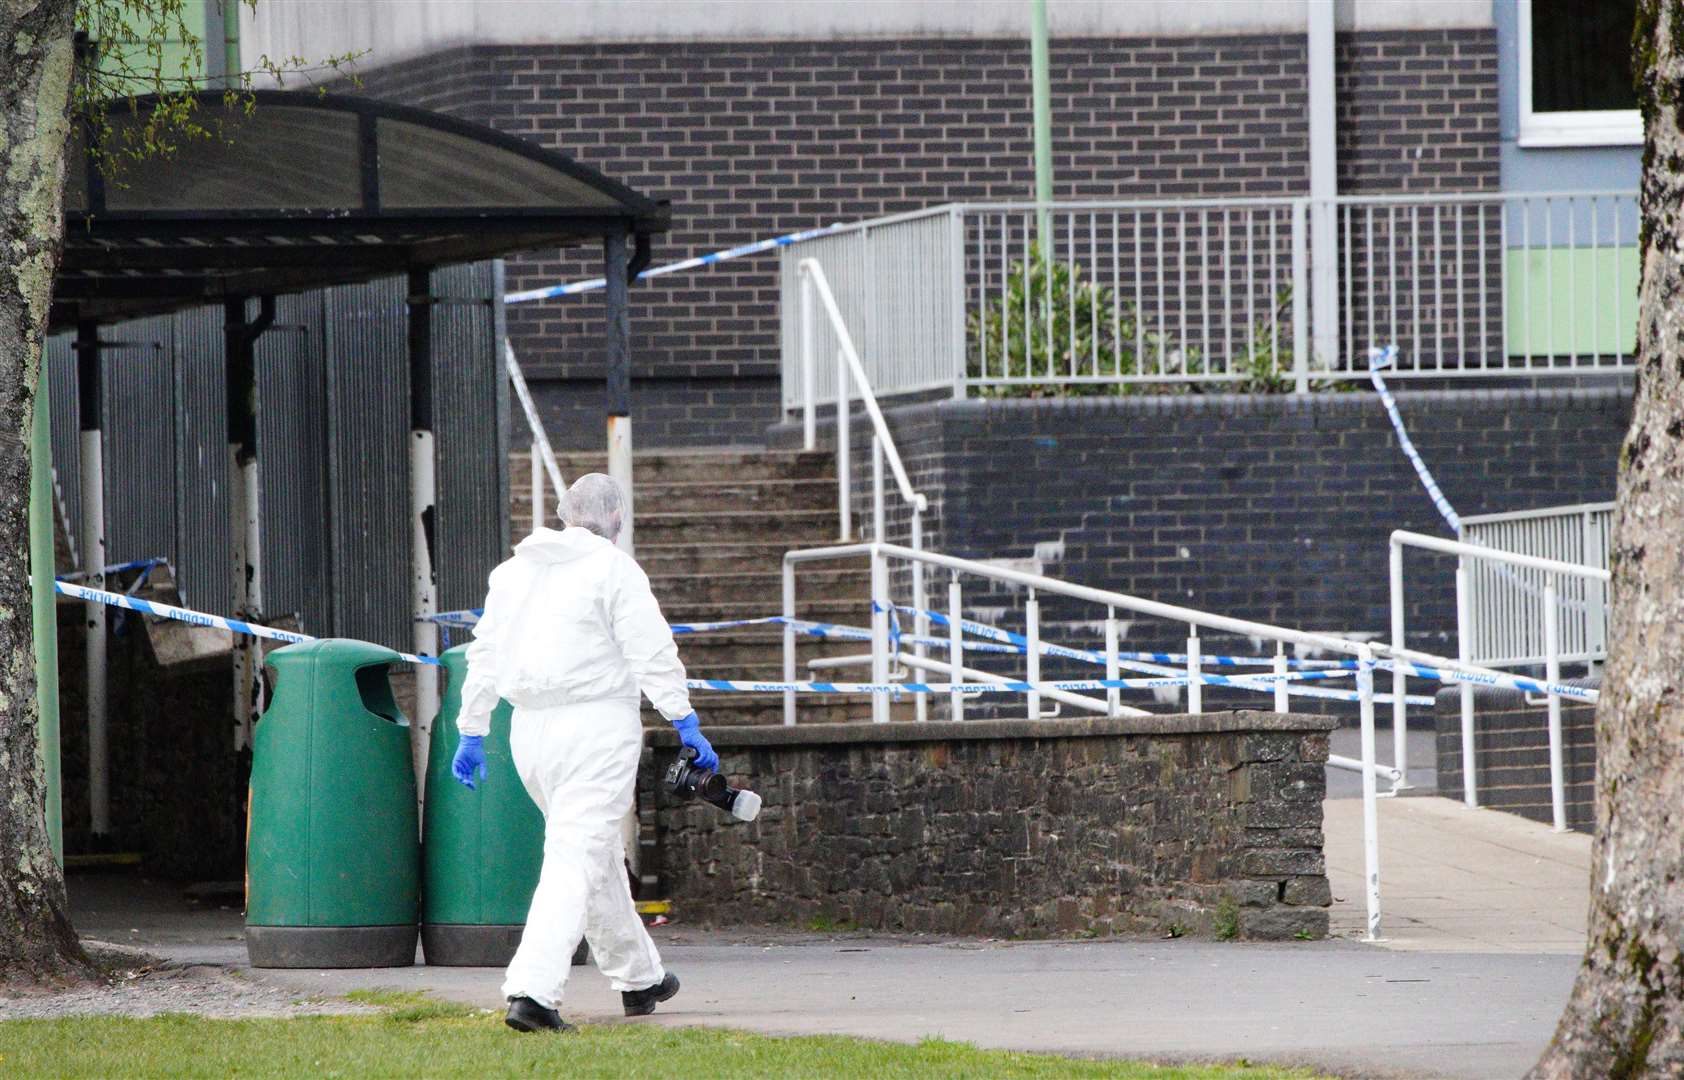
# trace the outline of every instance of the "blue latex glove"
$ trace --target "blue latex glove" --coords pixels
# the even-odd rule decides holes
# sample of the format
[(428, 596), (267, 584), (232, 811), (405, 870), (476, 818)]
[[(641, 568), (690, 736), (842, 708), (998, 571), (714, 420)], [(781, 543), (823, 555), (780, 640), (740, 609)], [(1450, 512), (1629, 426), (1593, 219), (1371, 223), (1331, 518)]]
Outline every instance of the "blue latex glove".
[(717, 770), (719, 761), (716, 753), (699, 729), (699, 718), (693, 710), (686, 716), (672, 722), (679, 735), (682, 745), (696, 751), (695, 766), (709, 770)]
[(486, 768), (483, 747), (483, 737), (464, 735), (459, 737), (459, 744), (452, 761), (452, 773), (457, 780), (471, 790), (476, 789), (475, 775), (476, 769), (479, 781), (483, 782), (486, 777)]

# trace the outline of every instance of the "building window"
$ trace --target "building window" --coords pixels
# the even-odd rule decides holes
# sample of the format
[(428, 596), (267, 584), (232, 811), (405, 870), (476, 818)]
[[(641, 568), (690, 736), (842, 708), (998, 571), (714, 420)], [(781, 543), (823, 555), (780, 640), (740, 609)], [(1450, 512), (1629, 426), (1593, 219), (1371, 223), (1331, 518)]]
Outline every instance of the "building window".
[(1524, 147), (1622, 145), (1642, 143), (1642, 125), (1632, 81), (1631, 59), (1636, 0), (1518, 0), (1519, 89), (1519, 144)]

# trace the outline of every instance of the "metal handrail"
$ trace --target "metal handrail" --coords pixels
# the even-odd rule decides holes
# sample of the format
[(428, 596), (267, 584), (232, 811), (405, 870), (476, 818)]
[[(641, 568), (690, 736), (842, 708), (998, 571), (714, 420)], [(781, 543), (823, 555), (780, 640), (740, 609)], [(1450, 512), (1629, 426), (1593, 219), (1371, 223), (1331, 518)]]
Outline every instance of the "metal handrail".
[[(1392, 648), (1401, 651), (1405, 633), (1403, 551), (1406, 546), (1457, 557), (1456, 591), (1459, 662), (1471, 666), (1471, 623), (1469, 611), (1468, 560), (1480, 560), (1540, 571), (1546, 575), (1542, 591), (1545, 649), (1546, 685), (1560, 682), (1560, 608), (1555, 577), (1576, 577), (1608, 584), (1612, 573), (1607, 569), (1503, 550), (1480, 544), (1449, 540), (1405, 530), (1395, 530), (1390, 537), (1389, 568)], [(1548, 727), (1553, 826), (1558, 833), (1566, 830), (1564, 754), (1560, 695), (1550, 692), (1548, 699)], [(1460, 689), (1461, 746), (1465, 804), (1474, 809), (1479, 805), (1475, 769), (1473, 686), (1465, 682)], [(1406, 679), (1402, 671), (1394, 671), (1393, 733), (1395, 765), (1407, 769), (1407, 701), (1396, 697)], [(1393, 788), (1408, 786), (1406, 780)]]

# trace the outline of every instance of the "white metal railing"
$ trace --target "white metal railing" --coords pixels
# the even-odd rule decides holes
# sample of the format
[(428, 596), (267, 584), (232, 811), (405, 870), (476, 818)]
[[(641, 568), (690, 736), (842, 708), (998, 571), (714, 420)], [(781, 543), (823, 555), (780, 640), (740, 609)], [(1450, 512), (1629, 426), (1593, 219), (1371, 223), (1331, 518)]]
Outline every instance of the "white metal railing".
[[(887, 615), (894, 607), (889, 590), (889, 561), (948, 572), (948, 665), (922, 665), (961, 675), (947, 689), (954, 719), (964, 718), (964, 680), (977, 675), (965, 667), (963, 576), (1027, 590), (1022, 654), (1026, 683), (1039, 683), (1041, 656), (1069, 654), (1040, 640), (1038, 594), (1056, 595), (1103, 606), (1106, 610), (1104, 663), (1107, 681), (1115, 681), (1122, 669), (1186, 676), (1187, 712), (1202, 712), (1201, 684), (1208, 679), (1199, 631), (1206, 629), (1276, 643), (1271, 675), (1228, 682), (1247, 690), (1273, 693), (1276, 711), (1286, 711), (1289, 694), (1328, 693), (1290, 685), (1281, 679), (1287, 672), (1286, 645), (1300, 646), (1338, 656), (1355, 656), (1356, 691), (1351, 694), (1360, 711), (1361, 759), (1347, 763), (1362, 774), (1368, 933), (1372, 940), (1380, 933), (1379, 865), (1376, 804), (1378, 776), (1402, 781), (1402, 760), (1388, 768), (1376, 762), (1375, 705), (1389, 698), (1374, 691), (1375, 670), (1393, 670), (1399, 683), (1391, 698), (1402, 692), (1402, 679), (1412, 676), (1441, 681), (1503, 685), (1533, 681), (1394, 645), (1358, 641), (1234, 618), (1063, 581), (1002, 566), (874, 541), (787, 552), (783, 564), (784, 683), (795, 683), (796, 665), (794, 626), (797, 618), (797, 569), (805, 563), (863, 557), (870, 562), (872, 618), (870, 632), (873, 685), (887, 683), (892, 648)], [(1175, 622), (1188, 627), (1187, 651), (1180, 667), (1145, 664), (1121, 657), (1118, 611)], [(1108, 687), (1105, 699), (1085, 698), (1079, 706), (1118, 715), (1123, 712), (1114, 689)], [(785, 724), (796, 722), (796, 691), (785, 689)], [(886, 696), (874, 692), (874, 721), (888, 720)], [(1029, 717), (1040, 717), (1038, 694), (1031, 690), (1025, 694)], [(921, 700), (927, 691), (908, 691)], [(1574, 691), (1593, 699), (1595, 692)]]
[[(1003, 394), (1056, 385), (1071, 393), (1114, 393), (1131, 386), (1209, 383), (1241, 390), (1309, 390), (1332, 381), (1367, 378), (1364, 343), (1383, 340), (1399, 345), (1393, 379), (1544, 376), (1630, 371), (1636, 324), (1638, 210), (1634, 191), (1275, 199), (1146, 200), (1044, 204), (956, 204), (865, 222), (781, 251), (782, 370), (785, 408), (798, 409), (809, 394), (801, 370), (800, 265), (810, 257), (824, 263), (845, 319), (860, 335), (872, 383), (880, 396), (920, 392)], [(1330, 262), (1312, 262), (1317, 245), (1335, 252)]]
[[(1539, 583), (1536, 608), (1541, 626), (1546, 689), (1561, 684), (1563, 583), (1594, 582), (1604, 593), (1611, 574), (1605, 569), (1398, 530), (1390, 538), (1390, 593), (1392, 654), (1401, 656), (1405, 639), (1404, 548), (1409, 547), (1457, 556), (1456, 582), (1459, 662), (1466, 667), (1478, 666), (1471, 659), (1469, 568), (1476, 563), (1513, 575), (1530, 589), (1530, 580)], [(1564, 763), (1560, 693), (1548, 692), (1548, 731), (1553, 823), (1557, 832), (1566, 830)], [(1460, 708), (1464, 800), (1469, 807), (1478, 807), (1474, 737), (1473, 684), (1464, 682), (1461, 687)], [(1407, 770), (1407, 703), (1401, 696), (1405, 674), (1394, 671), (1393, 717), (1394, 767)]]
[[(852, 510), (850, 428), (852, 396), (857, 392), (872, 425), (872, 538), (880, 543), (886, 540), (886, 505), (883, 470), (886, 459), (898, 492), (910, 511), (910, 545), (913, 550), (922, 550), (922, 519), (928, 505), (926, 497), (915, 491), (874, 393), (871, 379), (823, 268), (814, 257), (800, 261), (800, 327), (804, 446), (809, 451), (816, 446), (818, 343), (822, 329), (834, 343), (834, 395), (840, 540), (852, 540)], [(915, 562), (910, 569), (915, 609), (924, 610), (923, 565)], [(794, 627), (784, 626), (786, 677), (793, 679)], [(879, 683), (888, 677), (887, 657), (873, 652), (872, 680)], [(874, 719), (887, 720), (888, 702), (879, 695), (873, 698)], [(887, 608), (872, 611), (872, 625), (887, 628), (891, 614)], [(916, 626), (919, 637), (928, 634), (927, 619), (920, 613)], [(916, 705), (919, 720), (925, 719), (927, 703), (921, 694)], [(786, 722), (793, 722), (793, 698), (786, 698)], [(823, 319), (816, 318), (815, 301), (822, 307)], [(926, 648), (920, 644), (914, 651), (922, 659)], [(873, 596), (879, 595), (874, 582)]]
[[(1477, 560), (1468, 573), (1467, 633), (1471, 662), (1498, 668), (1545, 663), (1541, 602), (1542, 577), (1538, 572)], [(1463, 518), (1460, 539), (1466, 543), (1607, 570), (1613, 505), (1612, 501)], [(1575, 577), (1561, 580), (1559, 659), (1564, 662), (1599, 662), (1607, 658), (1607, 589), (1598, 577)]]

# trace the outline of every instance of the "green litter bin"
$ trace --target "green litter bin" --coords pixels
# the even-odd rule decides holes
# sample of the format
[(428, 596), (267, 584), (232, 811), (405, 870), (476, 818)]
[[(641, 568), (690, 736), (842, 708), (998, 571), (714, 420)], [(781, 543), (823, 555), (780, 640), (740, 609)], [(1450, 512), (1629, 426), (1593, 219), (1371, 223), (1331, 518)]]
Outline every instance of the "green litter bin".
[(483, 743), (487, 777), (472, 791), (455, 780), (450, 769), (459, 737), (457, 723), (467, 666), (465, 645), (445, 651), (441, 657), (449, 683), (431, 733), (424, 808), (422, 943), (427, 964), (451, 966), (506, 966), (517, 947), (542, 864), (544, 820), (515, 771), (509, 746), (511, 707), (502, 701), (492, 714), (490, 730)]
[(408, 722), (395, 704), (387, 668), (402, 657), (390, 650), (363, 642), (329, 639), (287, 646), (268, 656), (276, 675), (276, 695), (255, 728), (248, 826), (246, 943), (253, 967), (380, 967), (412, 965), (415, 959), (420, 865), (416, 796)]

